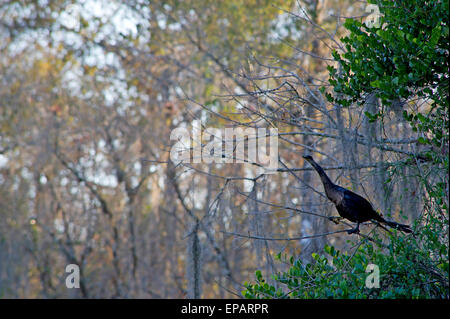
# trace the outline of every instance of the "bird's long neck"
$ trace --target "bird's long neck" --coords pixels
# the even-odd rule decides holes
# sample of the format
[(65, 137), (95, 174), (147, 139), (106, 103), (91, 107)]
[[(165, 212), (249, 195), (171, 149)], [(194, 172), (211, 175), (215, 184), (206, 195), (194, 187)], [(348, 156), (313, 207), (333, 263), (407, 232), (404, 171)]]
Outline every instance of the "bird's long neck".
[(313, 159), (309, 159), (308, 162), (312, 165), (319, 175), (324, 186), (325, 190), (327, 194), (333, 189), (334, 189), (335, 185), (330, 179), (325, 172)]

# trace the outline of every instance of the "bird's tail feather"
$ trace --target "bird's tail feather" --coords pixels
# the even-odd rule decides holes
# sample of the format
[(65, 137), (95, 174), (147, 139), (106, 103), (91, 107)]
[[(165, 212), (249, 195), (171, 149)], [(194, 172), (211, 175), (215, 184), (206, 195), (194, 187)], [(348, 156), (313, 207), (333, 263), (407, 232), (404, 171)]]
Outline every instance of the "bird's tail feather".
[(403, 224), (398, 223), (393, 221), (384, 220), (385, 224), (386, 224), (391, 227), (398, 230), (402, 231), (406, 233), (412, 233), (412, 230), (410, 226)]

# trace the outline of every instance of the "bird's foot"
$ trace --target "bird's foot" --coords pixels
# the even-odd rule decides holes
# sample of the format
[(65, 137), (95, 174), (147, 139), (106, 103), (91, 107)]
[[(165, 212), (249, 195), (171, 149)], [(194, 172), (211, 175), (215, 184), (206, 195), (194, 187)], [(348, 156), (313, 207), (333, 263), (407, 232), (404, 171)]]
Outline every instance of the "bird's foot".
[(354, 228), (347, 231), (348, 234), (354, 234), (354, 233), (358, 234), (360, 232), (359, 229), (360, 228)]
[(338, 223), (344, 218), (340, 216), (332, 216), (328, 218), (330, 219), (329, 220), (336, 224), (340, 224)]

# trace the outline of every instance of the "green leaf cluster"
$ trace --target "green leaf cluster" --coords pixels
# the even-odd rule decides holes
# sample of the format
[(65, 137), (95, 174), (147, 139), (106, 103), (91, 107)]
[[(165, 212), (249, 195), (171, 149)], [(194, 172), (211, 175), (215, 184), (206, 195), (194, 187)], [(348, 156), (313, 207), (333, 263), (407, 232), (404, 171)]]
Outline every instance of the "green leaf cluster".
[[(336, 250), (333, 246), (325, 246), (323, 254), (312, 253), (313, 263), (305, 263), (293, 257), (288, 258), (280, 254), (276, 255), (276, 259), (288, 265), (288, 270), (272, 275), (271, 280), (265, 280), (260, 270), (256, 271), (256, 283), (244, 283), (246, 288), (242, 293), (245, 298), (272, 299), (282, 299), (291, 298), (300, 299), (321, 298), (368, 299), (377, 298), (381, 299), (400, 298), (448, 298), (448, 248), (440, 239), (441, 231), (435, 232), (440, 225), (440, 221), (436, 220), (431, 224), (419, 230), (416, 236), (393, 235), (390, 239), (390, 244), (386, 247), (364, 241), (353, 254)], [(366, 281), (371, 272), (366, 270), (369, 263), (379, 266), (380, 288), (367, 288)]]
[(360, 21), (353, 19), (347, 19), (344, 26), (351, 33), (347, 36), (341, 39), (345, 48), (345, 52), (332, 51), (333, 56), (339, 63), (339, 69), (329, 66), (330, 76), (329, 80), (337, 96), (328, 95), (328, 99), (343, 106), (348, 106), (353, 103), (363, 103), (365, 98), (368, 94), (375, 93), (377, 97), (381, 99), (384, 105), (389, 105), (397, 99), (407, 99), (412, 96), (416, 96), (431, 100), (436, 105), (446, 105), (448, 94), (448, 72), (449, 68), (448, 59), (449, 35), (448, 21), (449, 3), (444, 1), (407, 0), (393, 1), (370, 1), (378, 6), (381, 14), (378, 26), (369, 27)]

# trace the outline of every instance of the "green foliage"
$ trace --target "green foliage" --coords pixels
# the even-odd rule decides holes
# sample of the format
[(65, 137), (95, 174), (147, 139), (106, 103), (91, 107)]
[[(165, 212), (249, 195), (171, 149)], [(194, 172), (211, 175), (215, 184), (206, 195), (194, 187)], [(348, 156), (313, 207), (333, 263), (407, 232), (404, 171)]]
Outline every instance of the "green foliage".
[(339, 63), (339, 70), (332, 66), (328, 67), (330, 74), (329, 81), (336, 95), (327, 93), (326, 97), (330, 102), (337, 103), (345, 107), (354, 103), (363, 104), (368, 94), (375, 94), (382, 102), (382, 109), (376, 114), (365, 113), (371, 122), (381, 118), (385, 108), (397, 101), (406, 101), (412, 98), (421, 98), (430, 105), (425, 114), (411, 114), (404, 110), (404, 117), (412, 126), (415, 131), (424, 133), (418, 143), (442, 147), (448, 145), (449, 137), (448, 101), (449, 39), (449, 1), (436, 1), (414, 0), (415, 1), (370, 1), (377, 4), (381, 14), (378, 25), (369, 27), (365, 24), (353, 19), (346, 20), (344, 26), (350, 31), (349, 35), (341, 39), (347, 52), (340, 53), (333, 51), (333, 56)]
[(333, 56), (339, 63), (341, 70), (330, 66), (330, 83), (339, 97), (333, 97), (329, 94), (329, 99), (346, 107), (354, 102), (363, 103), (367, 94), (374, 93), (381, 99), (384, 105), (388, 105), (393, 101), (400, 98), (407, 99), (415, 95), (431, 100), (438, 105), (443, 105), (447, 103), (446, 98), (448, 94), (448, 55), (449, 39), (448, 16), (449, 6), (448, 1), (434, 1), (414, 0), (390, 1), (370, 1), (377, 4), (381, 14), (378, 26), (368, 27), (365, 23), (352, 19), (347, 19), (344, 25), (351, 33), (347, 36), (341, 39), (346, 49), (344, 53), (333, 52)]
[[(434, 220), (431, 224), (423, 228), (414, 236), (391, 236), (389, 246), (384, 247), (368, 242), (362, 243), (352, 255), (339, 251), (332, 246), (325, 246), (325, 253), (321, 255), (313, 253), (314, 262), (305, 264), (301, 260), (291, 257), (288, 261), (285, 256), (277, 255), (276, 259), (287, 263), (289, 267), (287, 271), (280, 272), (272, 276), (270, 285), (263, 277), (260, 270), (256, 271), (256, 283), (244, 283), (246, 289), (242, 293), (244, 297), (262, 299), (271, 298), (294, 298), (298, 299), (321, 298), (344, 298), (357, 299), (378, 298), (382, 299), (397, 298), (448, 298), (448, 246), (441, 242), (443, 227), (441, 220)], [(366, 288), (366, 281), (371, 272), (366, 270), (369, 264), (378, 265), (380, 274), (380, 288)]]
[[(414, 0), (390, 1), (370, 1), (377, 4), (381, 14), (378, 24), (370, 27), (354, 19), (347, 19), (344, 26), (350, 31), (349, 35), (341, 39), (347, 51), (343, 53), (333, 52), (333, 56), (339, 63), (339, 70), (329, 65), (330, 81), (336, 95), (327, 93), (326, 97), (330, 102), (337, 103), (345, 107), (354, 103), (363, 104), (368, 94), (374, 94), (382, 101), (382, 109), (375, 114), (365, 113), (371, 123), (382, 117), (385, 107), (396, 101), (407, 101), (412, 98), (420, 98), (430, 105), (425, 114), (413, 114), (404, 109), (404, 119), (410, 123), (414, 130), (423, 133), (418, 142), (441, 148), (448, 146), (449, 136), (448, 97), (449, 43), (449, 1), (436, 1)], [(432, 154), (424, 154), (436, 163), (442, 163), (446, 159)]]

